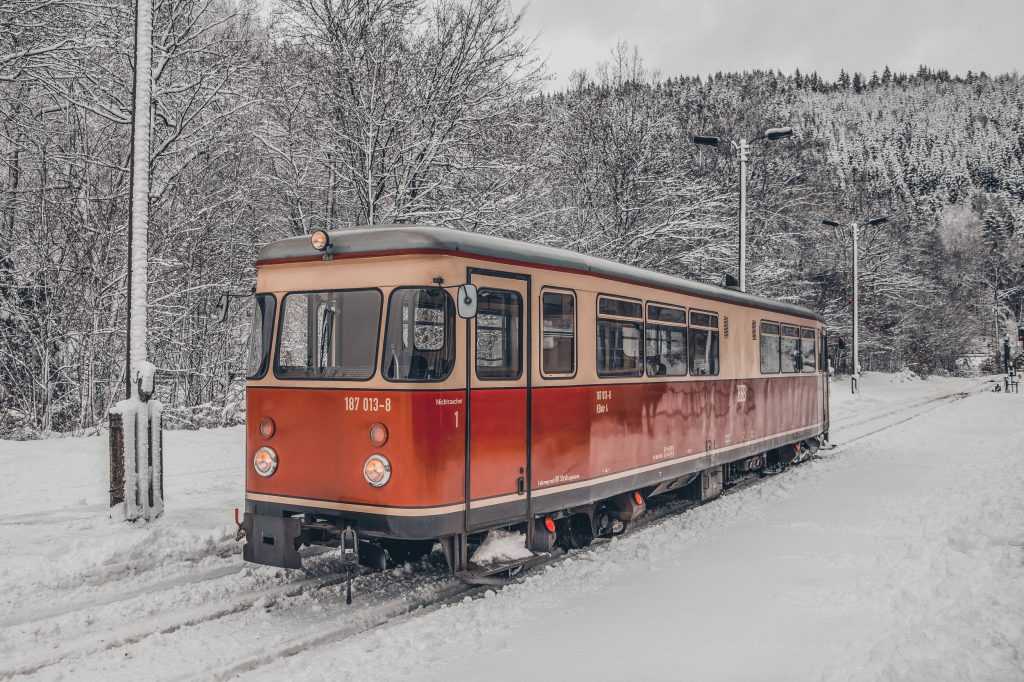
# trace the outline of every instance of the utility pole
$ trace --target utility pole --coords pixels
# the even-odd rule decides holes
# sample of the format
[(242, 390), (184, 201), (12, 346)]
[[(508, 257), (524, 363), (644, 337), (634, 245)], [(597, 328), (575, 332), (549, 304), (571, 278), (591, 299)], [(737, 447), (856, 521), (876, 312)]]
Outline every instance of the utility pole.
[(852, 222), (852, 241), (853, 283), (852, 318), (852, 359), (851, 392), (855, 393), (859, 390), (857, 385), (860, 373), (859, 356), (859, 254), (858, 239), (859, 227), (857, 222)]
[(131, 209), (131, 284), (129, 305), (131, 317), (129, 333), (129, 366), (132, 379), (132, 396), (138, 397), (134, 375), (140, 371), (141, 363), (147, 362), (147, 346), (146, 342), (147, 322), (149, 181), (152, 80), (152, 0), (136, 0), (136, 57), (134, 85), (135, 97), (133, 123)]
[(129, 396), (115, 405), (109, 412), (110, 508), (120, 508), (116, 515), (128, 522), (158, 518), (163, 512), (162, 405), (158, 400), (151, 400), (155, 392), (155, 368), (147, 359), (148, 237), (152, 84), (152, 0), (136, 0), (135, 59), (130, 203), (128, 316), (128, 366)]
[(749, 153), (749, 144), (745, 138), (741, 138), (738, 148), (740, 161), (740, 219), (739, 252), (739, 263), (738, 267), (740, 292), (746, 292), (746, 243), (747, 239), (746, 220), (746, 191), (747, 177), (746, 166)]
[[(859, 392), (858, 384), (860, 371), (859, 358), (859, 235), (860, 225), (855, 221), (851, 223), (852, 243), (852, 314), (851, 319), (852, 335), (851, 392), (855, 394)], [(880, 216), (865, 221), (864, 225), (875, 226), (888, 222), (888, 216)], [(821, 220), (822, 224), (835, 228), (841, 224), (834, 220), (826, 218)]]
[[(749, 141), (745, 137), (740, 139), (738, 145), (734, 140), (729, 140), (732, 147), (738, 151), (740, 163), (740, 223), (738, 243), (738, 279), (740, 292), (746, 292), (746, 205), (747, 163), (749, 156), (751, 143), (761, 140), (773, 141), (792, 136), (794, 130), (790, 127), (768, 129)], [(692, 137), (692, 142), (697, 145), (718, 146), (722, 140), (719, 136), (696, 135)]]

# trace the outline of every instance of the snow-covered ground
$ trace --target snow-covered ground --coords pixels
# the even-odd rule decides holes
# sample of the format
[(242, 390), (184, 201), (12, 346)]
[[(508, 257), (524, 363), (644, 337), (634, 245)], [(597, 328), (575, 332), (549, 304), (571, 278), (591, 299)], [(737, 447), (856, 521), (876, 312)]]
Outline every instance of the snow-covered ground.
[(1024, 396), (984, 392), (981, 381), (868, 374), (855, 397), (844, 380), (833, 383), (833, 441), (840, 446), (803, 465), (546, 567), (499, 591), (391, 618), (417, 604), (456, 592), (436, 563), (361, 578), (351, 607), (344, 604), (342, 587), (332, 577), (334, 552), (312, 557), (309, 574), (241, 564), (230, 511), (242, 502), (242, 431), (234, 429), (166, 433), (166, 515), (154, 524), (133, 527), (106, 518), (106, 442), (99, 438), (0, 443), (0, 466), (5, 476), (0, 511), (0, 679), (225, 679), (240, 674), (252, 679), (411, 680), (591, 680), (636, 679), (770, 680), (1024, 680), (1024, 400)]

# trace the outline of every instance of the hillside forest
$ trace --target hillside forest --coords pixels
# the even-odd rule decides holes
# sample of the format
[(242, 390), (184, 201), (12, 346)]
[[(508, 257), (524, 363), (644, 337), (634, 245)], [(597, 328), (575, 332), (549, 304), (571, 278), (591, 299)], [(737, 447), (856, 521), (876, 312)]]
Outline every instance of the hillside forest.
[[(950, 73), (933, 64), (898, 74), (883, 64), (872, 74), (759, 71), (700, 75), (652, 72), (643, 61), (643, 45), (611, 45), (605, 62), (580, 65), (565, 87), (557, 88), (513, 7), (503, 0), (155, 0), (149, 259), (149, 351), (171, 427), (231, 423), (239, 419), (250, 308), (237, 298), (223, 324), (213, 316), (221, 292), (250, 293), (257, 248), (270, 241), (320, 228), (392, 223), (439, 225), (557, 246), (718, 285), (737, 269), (738, 159), (732, 145), (695, 146), (693, 134), (752, 139), (770, 127), (792, 126), (792, 138), (754, 143), (748, 171), (748, 291), (813, 307), (828, 319), (838, 371), (848, 367), (851, 287), (851, 223), (884, 214), (889, 222), (861, 229), (861, 364), (867, 369), (949, 372), (966, 353), (995, 354), (995, 341), (1024, 321), (1024, 85), (1020, 74)], [(133, 4), (124, 0), (0, 0), (0, 438), (88, 431), (104, 423), (109, 405), (123, 397), (133, 58)]]

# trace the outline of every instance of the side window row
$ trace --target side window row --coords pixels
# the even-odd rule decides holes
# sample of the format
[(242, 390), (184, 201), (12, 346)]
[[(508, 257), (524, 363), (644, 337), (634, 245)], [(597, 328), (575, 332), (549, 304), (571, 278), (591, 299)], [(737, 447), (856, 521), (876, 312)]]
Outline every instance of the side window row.
[[(596, 356), (597, 374), (602, 377), (667, 376), (713, 376), (719, 374), (719, 316), (714, 312), (689, 311), (689, 317), (685, 308), (656, 303), (647, 303), (644, 317), (644, 302), (599, 295), (597, 313)], [(570, 376), (575, 374), (575, 297), (571, 292), (545, 291), (542, 295), (543, 354), (542, 371), (545, 376)]]
[(816, 334), (813, 329), (767, 321), (760, 321), (760, 369), (762, 374), (793, 373), (810, 373), (816, 371)]

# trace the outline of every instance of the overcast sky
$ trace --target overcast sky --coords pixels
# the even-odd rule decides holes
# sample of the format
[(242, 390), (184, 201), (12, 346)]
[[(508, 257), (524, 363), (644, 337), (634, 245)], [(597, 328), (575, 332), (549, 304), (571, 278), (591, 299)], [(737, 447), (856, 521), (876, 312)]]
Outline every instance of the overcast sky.
[(571, 71), (607, 60), (611, 49), (620, 39), (638, 47), (646, 65), (666, 75), (704, 75), (718, 71), (765, 68), (819, 72), (824, 78), (834, 79), (842, 68), (867, 74), (888, 64), (895, 71), (915, 71), (920, 63), (961, 73), (984, 70), (993, 73), (1019, 71), (1024, 67), (1024, 0), (978, 0), (972, 3), (956, 0), (778, 0), (774, 2), (751, 0), (512, 0), (513, 6), (526, 7), (525, 28), (529, 35), (537, 35), (537, 45), (555, 78), (554, 87), (565, 84)]

